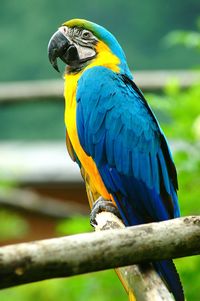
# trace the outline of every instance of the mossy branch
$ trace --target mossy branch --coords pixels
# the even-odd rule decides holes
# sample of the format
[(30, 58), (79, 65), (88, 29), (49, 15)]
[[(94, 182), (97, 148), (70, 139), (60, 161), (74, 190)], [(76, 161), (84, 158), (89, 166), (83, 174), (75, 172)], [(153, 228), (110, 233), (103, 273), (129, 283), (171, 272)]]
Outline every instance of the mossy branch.
[(156, 260), (195, 255), (200, 254), (200, 216), (190, 216), (167, 221), (120, 229), (102, 231), (94, 233), (89, 233), (32, 242), (6, 246), (0, 248), (0, 288), (4, 288), (51, 278), (64, 277), (107, 269), (126, 266)]

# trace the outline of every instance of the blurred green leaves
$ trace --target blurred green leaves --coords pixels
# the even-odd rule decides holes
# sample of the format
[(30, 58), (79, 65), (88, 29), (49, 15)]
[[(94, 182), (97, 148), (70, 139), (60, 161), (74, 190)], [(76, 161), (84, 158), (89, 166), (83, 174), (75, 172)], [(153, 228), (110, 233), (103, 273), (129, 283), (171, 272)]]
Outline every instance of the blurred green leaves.
[[(12, 239), (19, 239), (26, 235), (28, 233), (29, 229), (28, 223), (26, 221), (21, 215), (16, 212), (2, 208), (0, 208), (0, 241)], [(13, 188), (16, 187), (16, 183), (1, 179), (0, 182), (0, 188), (8, 190)]]
[(2, 209), (0, 209), (0, 230), (1, 228), (0, 235), (0, 241), (3, 240), (15, 239), (18, 238), (18, 239), (22, 237), (28, 233), (29, 229), (27, 222), (18, 214), (8, 210)]
[[(178, 170), (179, 186), (179, 201), (182, 215), (187, 215), (200, 214), (200, 208), (199, 204), (200, 196), (200, 171), (199, 140), (200, 130), (199, 126), (200, 114), (200, 85), (196, 85), (186, 90), (180, 90), (179, 83), (174, 77), (167, 85), (163, 94), (150, 94), (145, 96), (155, 112), (168, 139), (173, 143), (179, 141), (182, 143), (180, 148), (175, 147), (174, 159)], [(52, 301), (56, 300), (63, 301), (68, 300), (73, 301), (92, 300), (101, 301), (119, 300), (123, 301), (127, 300), (127, 296), (117, 277), (113, 271), (107, 271), (74, 277), (67, 279), (51, 280), (4, 290), (0, 292), (0, 301), (33, 301), (37, 299), (39, 301)], [(200, 256), (193, 256), (195, 257), (184, 258), (176, 260), (178, 270), (182, 280), (187, 300), (198, 300), (199, 296), (200, 268)], [(2, 237), (11, 238), (19, 236), (27, 231), (27, 227), (18, 215), (4, 210), (0, 212), (0, 224)], [(59, 235), (65, 235), (91, 231), (92, 229), (89, 223), (89, 217), (75, 216), (65, 221), (59, 222), (56, 229)]]
[(166, 36), (164, 40), (165, 44), (170, 47), (176, 46), (178, 45), (183, 46), (186, 48), (190, 48), (195, 50), (200, 51), (200, 16), (197, 20), (196, 25), (197, 23), (197, 31), (196, 31), (176, 30), (172, 31), (168, 34)]
[(127, 301), (127, 295), (118, 278), (113, 270), (111, 271), (106, 271), (97, 273), (93, 273), (64, 279), (50, 280), (32, 284), (20, 286), (15, 288), (7, 289), (0, 291), (0, 300), (3, 301), (58, 301), (87, 301), (110, 301), (114, 300), (119, 301)]
[(193, 31), (194, 32), (188, 31), (182, 31), (176, 30), (167, 35), (166, 40), (167, 44), (170, 46), (178, 45), (182, 45), (186, 47), (196, 49), (200, 51), (200, 33)]
[[(181, 215), (193, 215), (200, 214), (200, 132), (200, 83), (186, 90), (180, 90), (178, 82), (176, 79), (172, 79), (166, 87), (163, 95), (149, 95), (150, 102), (155, 111), (157, 111), (160, 116), (160, 123), (168, 139), (171, 139), (172, 145), (176, 142), (180, 142), (175, 146), (174, 159), (178, 173), (179, 185), (179, 189), (178, 193), (181, 210)], [(179, 272), (182, 280), (185, 293), (188, 301), (197, 300), (199, 299), (199, 290), (200, 276), (199, 272), (200, 268), (200, 256), (194, 256), (175, 260)]]
[(147, 98), (150, 104), (157, 113), (158, 117), (162, 113), (165, 117), (160, 116), (160, 121), (163, 129), (167, 137), (170, 138), (188, 141), (191, 142), (199, 141), (200, 133), (200, 105), (199, 101), (200, 97), (200, 84), (198, 83), (192, 87), (188, 89), (184, 90), (180, 90), (179, 84), (176, 78), (173, 78), (167, 85), (165, 88), (164, 95), (160, 95), (150, 94)]
[(59, 222), (56, 229), (59, 235), (64, 235), (71, 234), (71, 235), (79, 233), (83, 233), (92, 231), (92, 227), (90, 226), (89, 219), (89, 215), (88, 217), (82, 216), (74, 216), (70, 218), (63, 221)]
[(177, 259), (175, 261), (176, 266), (180, 274), (181, 278), (183, 281), (184, 290), (186, 295), (186, 300), (189, 301), (198, 301), (199, 299), (199, 293), (200, 275), (199, 271), (200, 267), (200, 256), (192, 256), (194, 257), (189, 257)]
[(165, 49), (159, 44), (165, 34), (174, 28), (178, 27), (195, 30), (194, 21), (199, 12), (199, 0), (193, 0), (161, 1), (157, 0), (151, 1), (134, 1), (104, 0), (100, 1), (94, 0), (85, 0), (84, 5), (80, 5), (81, 1), (73, 1), (59, 0), (61, 1), (45, 0), (26, 1), (22, 0), (14, 1), (1, 0), (0, 21), (1, 50), (0, 63), (1, 67), (0, 80), (4, 81), (49, 78), (58, 78), (58, 76), (53, 70), (48, 62), (47, 53), (47, 45), (50, 37), (63, 22), (72, 18), (82, 18), (90, 20), (100, 24), (107, 28), (116, 36), (126, 53), (130, 67), (135, 69), (178, 68), (189, 68), (198, 63), (198, 55), (192, 55), (191, 49)]
[[(70, 4), (63, 0), (59, 3), (51, 1), (51, 3), (38, 1), (29, 3), (21, 0), (16, 3), (3, 0), (2, 4), (1, 19), (2, 25), (0, 30), (2, 43), (2, 80), (33, 79), (56, 76), (51, 70), (46, 55), (46, 49), (49, 38), (54, 30), (66, 19), (74, 17), (83, 17), (96, 21), (109, 28), (117, 37), (125, 50), (131, 67), (156, 69), (154, 67), (176, 68), (192, 66), (197, 60), (196, 52), (200, 52), (200, 17), (197, 21), (197, 30), (177, 30), (168, 34), (165, 39), (165, 43), (169, 48), (160, 50), (159, 43), (165, 33), (177, 24), (183, 28), (183, 24), (188, 25), (184, 28), (191, 28), (193, 16), (199, 12), (195, 8), (200, 5), (198, 0), (178, 2), (171, 5), (167, 2), (156, 1), (156, 5), (147, 1), (145, 5), (138, 2), (117, 3), (112, 1), (95, 2), (95, 9), (91, 7), (91, 2), (87, 0), (83, 7), (74, 2)], [(200, 158), (199, 154), (200, 128), (200, 83), (187, 90), (180, 90), (179, 83), (175, 77), (168, 82), (163, 95), (151, 94), (145, 96), (152, 106), (168, 139), (175, 140), (180, 140), (185, 143), (183, 147), (175, 152), (174, 157), (178, 172), (179, 182), (179, 199), (182, 215), (200, 214)], [(94, 301), (127, 300), (127, 296), (114, 271), (106, 271), (64, 279), (52, 280), (40, 282), (0, 291), (0, 301), (6, 301), (67, 301)], [(54, 137), (62, 138), (62, 119), (58, 130), (53, 123), (49, 123), (45, 118), (47, 104), (49, 109), (51, 120), (63, 113), (63, 104), (57, 105), (56, 103), (43, 101), (38, 108), (29, 102), (24, 110), (25, 122), (21, 124), (19, 111), (23, 109), (20, 104), (14, 105), (14, 114), (9, 115), (9, 107), (5, 107), (1, 114), (1, 135), (4, 139), (4, 120), (7, 115), (11, 116), (10, 123), (12, 124), (14, 117), (19, 119), (20, 130), (19, 135), (23, 138), (22, 128), (27, 126), (31, 117), (27, 112), (37, 110), (37, 122), (30, 120), (34, 126), (29, 130), (30, 139), (34, 139), (37, 129), (38, 119), (42, 119), (48, 126), (45, 133), (46, 140), (53, 131), (55, 131)], [(176, 260), (177, 268), (181, 276), (186, 295), (188, 301), (199, 300), (200, 266), (200, 256), (195, 256)], [(23, 218), (16, 213), (1, 208), (0, 213), (0, 240), (7, 239), (20, 238), (28, 232), (28, 226)], [(57, 229), (58, 235), (74, 234), (93, 230), (89, 223), (89, 217), (76, 216), (70, 219), (58, 223)], [(12, 127), (9, 134), (10, 138), (17, 136)], [(2, 182), (0, 185), (9, 187), (10, 183)], [(187, 11), (193, 7), (194, 11), (190, 15)], [(21, 45), (13, 50), (13, 45), (18, 45), (20, 40)], [(127, 17), (121, 18), (123, 9)], [(180, 51), (182, 45), (189, 50)], [(104, 3), (109, 8), (106, 12), (104, 8)], [(122, 18), (123, 22), (117, 22)], [(27, 45), (31, 45), (27, 51)], [(158, 25), (158, 15), (160, 16)], [(147, 27), (147, 18), (149, 22)]]

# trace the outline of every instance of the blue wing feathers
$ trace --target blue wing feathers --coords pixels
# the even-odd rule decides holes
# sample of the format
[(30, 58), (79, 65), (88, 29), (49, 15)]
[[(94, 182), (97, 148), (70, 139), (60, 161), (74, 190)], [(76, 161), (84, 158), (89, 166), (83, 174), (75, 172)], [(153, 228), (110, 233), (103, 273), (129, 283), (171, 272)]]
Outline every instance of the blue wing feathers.
[[(178, 187), (176, 171), (168, 145), (163, 133), (154, 115), (148, 105), (141, 92), (137, 87), (132, 80), (123, 75), (117, 74), (107, 68), (99, 66), (86, 70), (83, 74), (78, 83), (77, 96), (77, 128), (80, 142), (82, 147), (88, 155), (92, 157), (96, 164), (107, 190), (112, 194), (123, 220), (126, 225), (133, 225), (155, 221), (160, 221), (179, 216), (179, 209), (176, 190), (177, 192)], [(153, 263), (167, 283), (174, 295), (177, 301), (183, 301), (184, 299), (179, 277), (171, 261), (161, 261), (163, 262)]]
[(113, 180), (113, 181), (115, 184), (115, 193), (120, 193), (120, 194), (125, 196), (126, 197), (127, 197), (127, 193), (124, 186), (123, 185), (121, 178), (119, 175), (119, 174), (116, 169), (117, 168), (110, 168), (109, 171)]
[[(107, 164), (111, 167), (115, 167), (120, 177), (127, 176), (131, 177), (144, 184), (142, 190), (145, 186), (147, 190), (153, 189), (160, 196), (161, 192), (161, 183), (163, 183), (165, 191), (174, 199), (175, 207), (177, 207), (176, 188), (173, 184), (174, 192), (171, 192), (171, 186), (175, 181), (170, 172), (168, 165), (174, 166), (168, 147), (156, 119), (144, 100), (140, 91), (132, 87), (130, 83), (125, 82), (122, 77), (103, 67), (95, 67), (84, 72), (78, 84), (77, 97), (79, 102), (77, 112), (77, 124), (78, 132), (81, 144), (84, 149), (94, 159), (99, 169), (101, 164)], [(147, 202), (155, 202), (156, 207), (156, 200), (147, 200)], [(80, 104), (82, 109), (78, 108)], [(145, 203), (144, 207), (149, 205)], [(130, 186), (130, 190), (134, 188)], [(162, 220), (162, 213), (160, 218)]]
[(91, 133), (96, 133), (101, 126), (105, 119), (106, 115), (106, 111), (102, 112), (98, 111), (98, 116), (97, 113), (94, 109), (91, 113), (88, 125), (88, 128), (92, 127), (91, 128)]
[(150, 158), (151, 172), (152, 181), (154, 185), (154, 188), (157, 194), (160, 194), (160, 186), (159, 173), (157, 157), (151, 152), (150, 154)]
[(114, 139), (112, 135), (111, 135), (109, 131), (106, 131), (106, 138), (105, 142), (106, 146), (106, 152), (107, 158), (109, 165), (113, 166), (114, 164)]
[(178, 199), (177, 194), (172, 183), (171, 181), (170, 185), (171, 191), (170, 189), (171, 193), (172, 198), (171, 198), (173, 202), (174, 213), (174, 217), (176, 218), (180, 217), (180, 209), (178, 203)]
[(140, 160), (138, 151), (136, 150), (137, 151), (133, 151), (132, 154), (132, 169), (133, 173), (137, 179), (138, 177), (139, 179), (139, 161), (140, 163), (139, 159)]
[(100, 128), (99, 127), (98, 131), (92, 134), (92, 141), (94, 145), (97, 145), (102, 138), (103, 137), (105, 136), (105, 128), (103, 123)]
[(148, 153), (146, 154), (142, 154), (140, 170), (141, 179), (142, 179), (144, 183), (148, 183), (148, 186), (150, 189), (154, 187), (153, 186), (151, 174), (151, 170), (149, 157)]
[(105, 155), (103, 155), (104, 153), (104, 137), (98, 142), (99, 143), (95, 145), (95, 153), (94, 155), (96, 159), (96, 161), (95, 161), (97, 166), (101, 166), (105, 160)]
[(165, 162), (163, 154), (161, 148), (158, 153), (159, 165), (162, 173), (162, 177), (164, 181), (164, 186), (168, 194), (170, 194), (170, 184), (169, 180), (170, 181), (166, 165), (166, 162)]

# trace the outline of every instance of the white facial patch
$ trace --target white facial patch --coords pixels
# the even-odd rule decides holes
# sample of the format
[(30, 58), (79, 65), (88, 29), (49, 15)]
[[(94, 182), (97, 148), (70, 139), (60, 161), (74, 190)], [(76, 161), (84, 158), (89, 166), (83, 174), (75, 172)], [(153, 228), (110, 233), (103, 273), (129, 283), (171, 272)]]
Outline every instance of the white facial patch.
[[(73, 36), (73, 29), (66, 26), (61, 26), (58, 30), (66, 37), (71, 44), (74, 44), (77, 49), (79, 56), (80, 60), (90, 59), (91, 58), (95, 56), (96, 54), (95, 50), (92, 48), (90, 43), (86, 43), (88, 42), (85, 40), (83, 42), (84, 45), (80, 45), (81, 43), (81, 38), (76, 35), (77, 36)], [(98, 40), (96, 39), (95, 39), (96, 41)]]
[(79, 56), (81, 60), (84, 59), (89, 58), (95, 56), (96, 53), (94, 49), (87, 47), (80, 46), (79, 44), (74, 43), (78, 51)]

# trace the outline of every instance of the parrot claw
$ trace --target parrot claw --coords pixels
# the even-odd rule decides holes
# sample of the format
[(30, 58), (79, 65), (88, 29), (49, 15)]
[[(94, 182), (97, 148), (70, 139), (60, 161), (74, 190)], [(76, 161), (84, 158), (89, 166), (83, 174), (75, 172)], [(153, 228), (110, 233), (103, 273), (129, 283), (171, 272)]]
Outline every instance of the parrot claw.
[(96, 215), (104, 211), (104, 212), (108, 212), (112, 213), (121, 219), (121, 217), (119, 212), (116, 206), (110, 201), (106, 200), (101, 197), (100, 196), (94, 204), (91, 211), (90, 216), (90, 222), (91, 226), (95, 227), (95, 225), (97, 225), (96, 219)]

